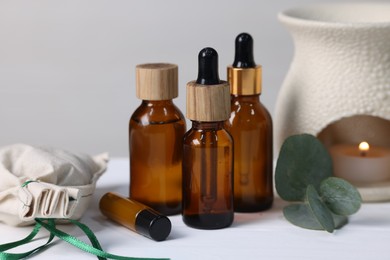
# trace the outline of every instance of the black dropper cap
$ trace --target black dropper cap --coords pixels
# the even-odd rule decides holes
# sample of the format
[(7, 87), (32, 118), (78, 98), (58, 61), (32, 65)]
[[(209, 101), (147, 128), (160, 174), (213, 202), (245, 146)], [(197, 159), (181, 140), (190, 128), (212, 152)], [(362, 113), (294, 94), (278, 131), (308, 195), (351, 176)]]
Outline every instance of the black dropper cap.
[(196, 82), (197, 84), (208, 85), (213, 85), (220, 84), (220, 82), (218, 70), (218, 55), (217, 51), (212, 48), (208, 47), (203, 49), (199, 52), (198, 59), (198, 76)]
[(234, 68), (255, 68), (256, 66), (253, 55), (253, 39), (250, 34), (246, 33), (241, 33), (236, 37), (235, 46), (235, 57), (233, 65)]

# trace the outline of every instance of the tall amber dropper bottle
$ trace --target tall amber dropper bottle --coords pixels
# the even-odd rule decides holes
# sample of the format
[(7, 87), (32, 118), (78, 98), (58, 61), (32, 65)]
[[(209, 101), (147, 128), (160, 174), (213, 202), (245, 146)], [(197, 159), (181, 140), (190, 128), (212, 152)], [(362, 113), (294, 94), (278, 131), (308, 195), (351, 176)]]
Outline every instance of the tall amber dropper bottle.
[(272, 170), (273, 164), (273, 159), (272, 122), (270, 114), (260, 101), (260, 95), (262, 91), (262, 81), (261, 77), (262, 69), (260, 65), (256, 65), (253, 56), (253, 40), (251, 36), (245, 32), (237, 36), (235, 43), (235, 59), (233, 65), (227, 68), (228, 78), (230, 85), (232, 110), (227, 128), (233, 137), (235, 143), (234, 160), (234, 207), (236, 212), (254, 212), (264, 210), (271, 207), (273, 200)]
[(175, 64), (155, 63), (150, 64), (144, 64), (136, 66), (136, 93), (138, 98), (143, 100), (141, 104), (132, 115), (129, 124), (130, 171), (130, 198), (140, 202), (166, 215), (177, 214), (181, 212), (182, 185), (182, 139), (186, 129), (186, 125), (184, 116), (174, 104), (172, 99), (178, 97), (178, 68)]
[(219, 80), (218, 69), (218, 54), (213, 48), (206, 48), (201, 50), (198, 57), (199, 63), (198, 77), (196, 81), (192, 81), (187, 84), (187, 118), (192, 121), (192, 128), (185, 134), (183, 143), (183, 220), (188, 226), (201, 229), (218, 229), (232, 225), (234, 215), (233, 206), (233, 141), (231, 136), (223, 127), (230, 114), (230, 96), (228, 82)]

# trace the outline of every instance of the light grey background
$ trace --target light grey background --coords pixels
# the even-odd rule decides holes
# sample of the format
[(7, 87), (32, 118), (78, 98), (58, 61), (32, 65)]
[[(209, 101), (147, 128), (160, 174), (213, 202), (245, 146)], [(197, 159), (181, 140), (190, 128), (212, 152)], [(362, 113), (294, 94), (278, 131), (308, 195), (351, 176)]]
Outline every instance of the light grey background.
[(0, 146), (16, 143), (40, 144), (93, 154), (107, 151), (113, 156), (128, 157), (128, 120), (140, 102), (135, 96), (135, 64), (151, 62), (171, 62), (179, 65), (179, 97), (174, 101), (185, 114), (185, 83), (197, 77), (197, 54), (204, 47), (213, 47), (219, 52), (220, 78), (226, 80), (226, 66), (234, 61), (234, 39), (240, 32), (249, 32), (255, 40), (255, 61), (263, 66), (263, 92), (261, 100), (273, 115), (278, 91), (288, 70), (293, 54), (293, 44), (287, 32), (277, 20), (277, 13), (288, 8), (318, 2), (318, 0), (198, 0), (194, 1), (172, 0), (27, 0), (0, 0)]

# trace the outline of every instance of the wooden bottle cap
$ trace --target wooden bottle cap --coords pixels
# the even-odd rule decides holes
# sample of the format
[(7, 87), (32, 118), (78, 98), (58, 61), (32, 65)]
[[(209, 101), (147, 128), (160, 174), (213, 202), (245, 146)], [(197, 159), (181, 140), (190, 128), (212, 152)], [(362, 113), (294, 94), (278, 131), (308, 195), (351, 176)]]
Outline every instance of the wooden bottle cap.
[(230, 89), (229, 84), (225, 81), (220, 81), (220, 84), (214, 85), (205, 85), (196, 83), (196, 81), (192, 81), (187, 84), (187, 108), (186, 115), (188, 119), (196, 121), (211, 122), (219, 121), (223, 121), (227, 120), (230, 116), (231, 111), (230, 94)]
[(136, 94), (139, 99), (146, 100), (169, 100), (178, 97), (178, 66), (174, 64), (160, 63), (150, 63), (148, 64), (141, 64), (136, 66)]

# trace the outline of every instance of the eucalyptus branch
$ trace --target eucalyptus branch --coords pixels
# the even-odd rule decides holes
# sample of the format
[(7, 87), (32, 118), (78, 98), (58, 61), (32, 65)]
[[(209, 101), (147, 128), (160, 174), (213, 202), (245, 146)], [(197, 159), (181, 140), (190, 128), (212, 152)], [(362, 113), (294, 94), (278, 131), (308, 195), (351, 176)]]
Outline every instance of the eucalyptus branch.
[(335, 229), (340, 228), (348, 222), (347, 216), (351, 215), (357, 212), (360, 208), (362, 199), (356, 188), (348, 182), (340, 178), (332, 177), (333, 173), (332, 160), (328, 152), (321, 142), (313, 136), (308, 134), (290, 136), (286, 139), (281, 149), (277, 163), (275, 174), (275, 184), (277, 192), (282, 199), (296, 203), (286, 206), (283, 210), (285, 218), (293, 224), (304, 228), (318, 230), (325, 230), (332, 233)]

